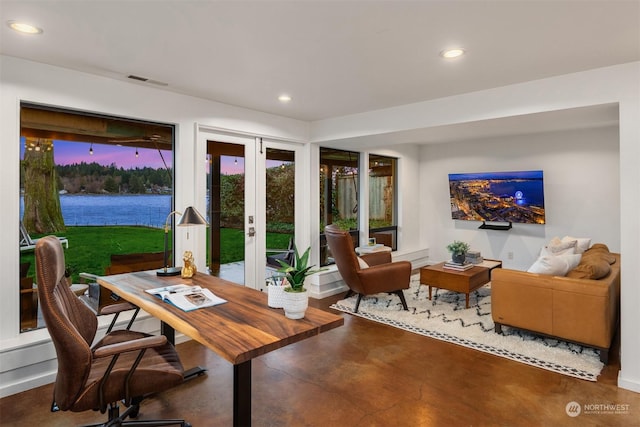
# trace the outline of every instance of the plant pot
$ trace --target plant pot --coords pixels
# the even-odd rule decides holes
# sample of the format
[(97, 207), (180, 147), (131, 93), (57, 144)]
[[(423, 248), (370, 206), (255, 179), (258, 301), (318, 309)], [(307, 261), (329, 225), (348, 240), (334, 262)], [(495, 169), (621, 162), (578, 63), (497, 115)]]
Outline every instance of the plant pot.
[(453, 263), (464, 264), (466, 258), (466, 254), (462, 253), (463, 254), (452, 254), (452, 261), (455, 262)]
[(304, 318), (305, 313), (308, 306), (308, 293), (306, 290), (302, 292), (291, 292), (283, 291), (283, 307), (285, 312), (285, 316), (290, 319), (300, 319)]

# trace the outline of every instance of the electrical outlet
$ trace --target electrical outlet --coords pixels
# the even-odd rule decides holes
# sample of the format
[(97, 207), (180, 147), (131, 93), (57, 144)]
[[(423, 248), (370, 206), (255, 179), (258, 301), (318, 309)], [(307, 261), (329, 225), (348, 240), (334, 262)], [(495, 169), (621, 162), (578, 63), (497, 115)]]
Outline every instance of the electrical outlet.
[(513, 252), (509, 252), (508, 251), (507, 256), (509, 260), (513, 260), (514, 255)]

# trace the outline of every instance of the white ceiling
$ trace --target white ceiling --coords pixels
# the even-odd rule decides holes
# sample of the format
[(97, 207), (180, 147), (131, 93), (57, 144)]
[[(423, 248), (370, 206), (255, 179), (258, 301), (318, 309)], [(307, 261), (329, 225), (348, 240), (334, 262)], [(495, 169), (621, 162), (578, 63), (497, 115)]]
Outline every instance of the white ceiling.
[(598, 105), (507, 117), (423, 128), (387, 134), (383, 133), (356, 137), (339, 139), (332, 141), (323, 141), (322, 145), (327, 147), (357, 149), (369, 149), (407, 143), (424, 145), (469, 140), (479, 140), (499, 137), (569, 130), (585, 129), (614, 126), (619, 123), (618, 104), (603, 104)]
[[(308, 121), (358, 113), (595, 68), (640, 60), (640, 1), (593, 0), (519, 1), (280, 1), (114, 1), (96, 0), (74, 1), (0, 1), (0, 53), (123, 80), (130, 74), (168, 83), (167, 87), (153, 87)], [(37, 36), (18, 35), (7, 27), (6, 20), (26, 20), (44, 29), (44, 33)], [(442, 48), (462, 45), (468, 53), (458, 61), (444, 60), (438, 56)], [(277, 95), (288, 93), (294, 98), (288, 105), (278, 102)]]

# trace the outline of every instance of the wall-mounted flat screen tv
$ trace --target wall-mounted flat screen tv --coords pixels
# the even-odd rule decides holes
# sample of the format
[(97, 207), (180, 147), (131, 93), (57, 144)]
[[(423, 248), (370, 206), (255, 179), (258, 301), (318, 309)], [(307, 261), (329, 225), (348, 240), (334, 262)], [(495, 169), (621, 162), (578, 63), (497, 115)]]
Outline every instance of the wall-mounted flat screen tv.
[(525, 171), (503, 172), (449, 174), (449, 182), (451, 213), (453, 219), (479, 221), (539, 224), (545, 224), (545, 211), (543, 183), (543, 171)]

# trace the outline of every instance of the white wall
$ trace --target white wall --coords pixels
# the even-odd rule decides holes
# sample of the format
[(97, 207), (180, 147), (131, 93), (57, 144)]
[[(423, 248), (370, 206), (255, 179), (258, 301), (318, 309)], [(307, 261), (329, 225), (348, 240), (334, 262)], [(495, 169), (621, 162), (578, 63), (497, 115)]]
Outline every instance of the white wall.
[[(421, 186), (424, 190), (420, 202), (420, 210), (429, 220), (426, 225), (432, 261), (444, 261), (450, 257), (444, 246), (455, 239), (469, 242), (474, 250), (481, 250), (483, 257), (503, 260), (503, 267), (526, 270), (534, 261), (543, 245), (555, 236), (591, 237), (594, 242), (606, 243), (611, 251), (620, 252), (620, 212), (619, 141), (618, 128), (610, 127), (507, 137), (423, 146), (421, 153)], [(546, 225), (514, 224), (510, 231), (479, 230), (480, 221), (455, 221), (451, 219), (448, 182), (448, 173), (511, 171), (518, 170), (544, 170)], [(513, 252), (513, 259), (509, 259), (508, 252)]]

